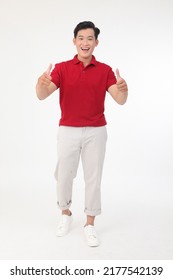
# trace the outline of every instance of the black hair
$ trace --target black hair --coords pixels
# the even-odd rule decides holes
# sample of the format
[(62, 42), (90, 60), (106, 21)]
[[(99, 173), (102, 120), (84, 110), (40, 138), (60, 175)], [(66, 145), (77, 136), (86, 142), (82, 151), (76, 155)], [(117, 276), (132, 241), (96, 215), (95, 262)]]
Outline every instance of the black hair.
[(77, 36), (77, 34), (80, 30), (85, 29), (92, 28), (94, 31), (96, 41), (97, 40), (99, 33), (100, 35), (100, 30), (96, 27), (94, 23), (90, 21), (85, 21), (81, 22), (75, 27), (74, 32), (74, 38), (78, 37)]

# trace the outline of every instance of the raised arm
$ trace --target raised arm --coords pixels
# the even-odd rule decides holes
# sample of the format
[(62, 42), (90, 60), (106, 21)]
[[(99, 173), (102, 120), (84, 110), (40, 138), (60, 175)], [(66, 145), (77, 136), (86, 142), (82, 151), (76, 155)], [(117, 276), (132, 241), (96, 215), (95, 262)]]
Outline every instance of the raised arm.
[(36, 92), (37, 96), (40, 100), (44, 100), (46, 98), (51, 94), (57, 89), (56, 85), (52, 82), (51, 83), (52, 76), (51, 78), (50, 73), (52, 68), (52, 64), (50, 64), (47, 70), (40, 76), (36, 85)]
[(126, 81), (121, 77), (118, 69), (116, 69), (117, 83), (113, 85), (108, 88), (108, 91), (113, 98), (117, 103), (121, 105), (125, 104), (126, 101), (128, 96), (128, 89)]

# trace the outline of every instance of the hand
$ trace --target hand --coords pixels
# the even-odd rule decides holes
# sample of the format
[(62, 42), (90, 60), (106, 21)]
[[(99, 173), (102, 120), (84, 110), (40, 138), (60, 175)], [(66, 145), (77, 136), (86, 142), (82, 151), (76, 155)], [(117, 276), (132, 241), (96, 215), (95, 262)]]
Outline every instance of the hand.
[(116, 69), (117, 83), (116, 84), (119, 91), (123, 93), (127, 93), (128, 92), (128, 88), (126, 83), (124, 79), (120, 76), (119, 69)]
[(42, 74), (38, 80), (38, 83), (42, 86), (49, 86), (51, 82), (52, 78), (50, 75), (52, 67), (52, 64), (50, 64), (46, 71)]

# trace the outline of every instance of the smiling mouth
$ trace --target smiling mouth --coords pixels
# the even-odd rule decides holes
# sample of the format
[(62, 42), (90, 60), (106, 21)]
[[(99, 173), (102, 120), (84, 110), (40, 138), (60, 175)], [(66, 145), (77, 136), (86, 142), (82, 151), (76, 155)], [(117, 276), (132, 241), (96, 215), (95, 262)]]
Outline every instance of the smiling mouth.
[(82, 51), (89, 51), (89, 48), (81, 48)]

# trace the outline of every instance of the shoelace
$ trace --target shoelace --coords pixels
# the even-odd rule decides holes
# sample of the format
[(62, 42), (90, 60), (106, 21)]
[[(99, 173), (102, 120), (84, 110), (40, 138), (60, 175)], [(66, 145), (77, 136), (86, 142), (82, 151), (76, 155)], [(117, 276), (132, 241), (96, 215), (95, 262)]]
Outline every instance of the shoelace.
[(93, 237), (96, 238), (97, 237), (96, 234), (95, 229), (93, 227), (89, 227), (88, 230), (89, 237)]

